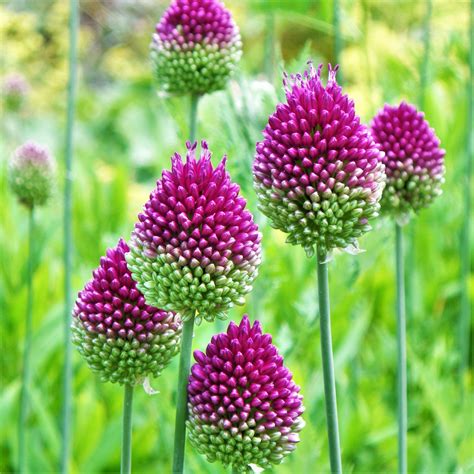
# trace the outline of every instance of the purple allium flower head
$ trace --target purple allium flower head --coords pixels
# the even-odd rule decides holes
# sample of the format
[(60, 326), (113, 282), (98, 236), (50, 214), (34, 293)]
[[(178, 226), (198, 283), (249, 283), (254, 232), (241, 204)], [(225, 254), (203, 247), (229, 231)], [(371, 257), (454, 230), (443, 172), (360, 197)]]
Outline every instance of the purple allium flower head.
[(45, 204), (51, 196), (53, 190), (53, 186), (56, 168), (54, 160), (48, 150), (44, 147), (32, 141), (28, 141), (16, 149), (9, 164), (9, 172), (8, 179), (13, 192), (16, 194), (20, 202), (29, 208)]
[(420, 112), (412, 105), (403, 102), (398, 106), (385, 105), (374, 118), (372, 124), (372, 135), (385, 153), (385, 164), (387, 184), (382, 197), (382, 207), (383, 211), (401, 218), (407, 217), (411, 211), (417, 212), (422, 208), (428, 206), (441, 192), (441, 186), (444, 181), (444, 159), (445, 151), (440, 146), (440, 141), (433, 130), (424, 118), (424, 114)]
[(73, 341), (93, 371), (99, 374), (101, 380), (133, 385), (141, 383), (149, 376), (157, 377), (178, 351), (181, 334), (181, 322), (178, 315), (158, 309), (147, 304), (144, 297), (136, 287), (126, 263), (125, 256), (129, 250), (127, 244), (121, 239), (116, 247), (107, 250), (106, 256), (101, 258), (100, 265), (93, 273), (93, 277), (79, 294), (73, 312)]
[(239, 195), (239, 186), (232, 182), (225, 168), (225, 159), (214, 169), (206, 142), (202, 142), (201, 156), (197, 161), (195, 156), (197, 144), (191, 145), (188, 141), (186, 162), (176, 153), (172, 159), (172, 169), (164, 171), (138, 219), (132, 237), (131, 251), (127, 256), (130, 269), (139, 289), (143, 292), (148, 303), (180, 313), (185, 320), (195, 317), (212, 321), (216, 317), (225, 318), (225, 311), (234, 304), (243, 304), (245, 294), (251, 290), (251, 285), (257, 274), (257, 268), (260, 263), (260, 246), (261, 236), (250, 212), (246, 208), (246, 200)]
[(158, 85), (163, 91), (173, 94), (194, 94), (199, 95), (224, 88), (229, 77), (233, 72), (240, 59), (242, 46), (239, 31), (232, 18), (230, 13), (219, 0), (174, 0), (157, 25), (151, 46), (151, 56), (154, 66)]
[(2, 84), (2, 95), (5, 101), (6, 108), (12, 110), (17, 110), (22, 104), (29, 91), (29, 85), (24, 76), (18, 73), (11, 73), (4, 78)]
[(192, 366), (188, 389), (188, 435), (193, 446), (211, 462), (218, 460), (241, 472), (247, 472), (249, 465), (254, 464), (264, 468), (280, 463), (284, 457), (294, 450), (299, 440), (299, 433), (305, 424), (301, 416), (304, 410), (300, 388), (293, 382), (291, 373), (283, 364), (283, 358), (273, 344), (271, 336), (263, 333), (258, 320), (251, 326), (245, 314), (239, 326), (231, 322), (226, 333), (214, 335), (205, 352), (194, 351), (196, 363)]
[(356, 239), (370, 229), (369, 220), (378, 215), (380, 199), (384, 185), (383, 156), (370, 135), (368, 128), (360, 123), (360, 118), (355, 114), (354, 103), (342, 91), (336, 80), (337, 67), (333, 70), (329, 64), (329, 77), (326, 87), (321, 82), (321, 64), (316, 72), (311, 62), (303, 75), (285, 76), (286, 103), (278, 104), (275, 113), (270, 116), (268, 124), (263, 132), (264, 140), (257, 144), (254, 166), (254, 183), (262, 212), (270, 218), (272, 226), (289, 234), (287, 242), (304, 246), (308, 255), (312, 255), (316, 245), (323, 254), (334, 248), (344, 248), (357, 243)]

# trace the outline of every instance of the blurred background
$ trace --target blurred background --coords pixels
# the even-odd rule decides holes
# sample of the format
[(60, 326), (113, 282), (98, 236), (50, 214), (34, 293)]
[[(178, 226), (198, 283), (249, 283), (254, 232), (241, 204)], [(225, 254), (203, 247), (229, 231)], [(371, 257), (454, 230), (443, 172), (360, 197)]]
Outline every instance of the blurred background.
[[(263, 232), (264, 262), (246, 306), (233, 309), (229, 317), (237, 322), (244, 312), (261, 320), (265, 331), (272, 334), (305, 398), (307, 424), (297, 450), (274, 472), (309, 473), (329, 471), (320, 351), (315, 259), (307, 259), (302, 248), (286, 245), (284, 234), (271, 229), (256, 207), (256, 198), (252, 189), (251, 166), (256, 142), (277, 101), (282, 99), (282, 71), (301, 72), (308, 59), (323, 63), (340, 61), (340, 80), (366, 124), (385, 102), (395, 104), (404, 99), (422, 107), (446, 150), (446, 182), (443, 195), (408, 226), (408, 256), (414, 270), (408, 277), (408, 363), (409, 419), (408, 444), (409, 471), (423, 473), (474, 473), (474, 428), (471, 331), (461, 329), (460, 236), (464, 220), (463, 195), (467, 159), (469, 66), (469, 2), (448, 0), (416, 1), (339, 0), (339, 30), (334, 28), (333, 2), (308, 0), (274, 1), (226, 1), (242, 32), (244, 52), (240, 71), (226, 90), (205, 97), (200, 104), (198, 137), (208, 139), (216, 163), (226, 153), (231, 176), (239, 183)], [(63, 337), (62, 189), (63, 184), (68, 37), (68, 2), (63, 0), (3, 0), (0, 5), (1, 157), (0, 180), (0, 311), (1, 315), (0, 472), (14, 472), (17, 454), (17, 424), (26, 299), (27, 215), (6, 186), (6, 163), (14, 149), (29, 138), (48, 146), (58, 161), (58, 184), (55, 196), (47, 207), (37, 211), (31, 401), (27, 439), (30, 472), (55, 472), (59, 467)], [(128, 237), (138, 213), (173, 152), (184, 152), (187, 133), (188, 99), (159, 97), (153, 83), (148, 53), (152, 32), (168, 2), (160, 0), (80, 0), (79, 81), (75, 135), (74, 190), (74, 295), (83, 287), (108, 246), (114, 246), (120, 236)], [(395, 311), (393, 223), (380, 218), (359, 244), (367, 251), (357, 256), (338, 254), (330, 265), (332, 319), (344, 472), (396, 472), (397, 464)], [(122, 387), (99, 382), (74, 350), (74, 406), (72, 474), (119, 471), (122, 409)], [(160, 393), (150, 397), (140, 388), (135, 391), (133, 427), (133, 471), (143, 473), (170, 472), (173, 443), (174, 404), (178, 362), (178, 357), (153, 385)], [(186, 472), (225, 472), (219, 465), (210, 465), (188, 446), (186, 457)], [(225, 323), (203, 323), (196, 331), (193, 347), (204, 349), (212, 334), (224, 329)], [(7, 87), (13, 76), (23, 82), (21, 97), (12, 101)], [(473, 274), (468, 288), (473, 295)]]

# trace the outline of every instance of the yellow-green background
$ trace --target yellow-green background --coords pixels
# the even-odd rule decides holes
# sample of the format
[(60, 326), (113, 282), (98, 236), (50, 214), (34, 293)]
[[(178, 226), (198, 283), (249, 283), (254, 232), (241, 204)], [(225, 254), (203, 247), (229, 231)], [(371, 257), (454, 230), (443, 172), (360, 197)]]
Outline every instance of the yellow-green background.
[[(49, 207), (37, 211), (31, 401), (27, 435), (28, 464), (31, 472), (55, 472), (59, 466), (63, 331), (62, 201), (68, 40), (66, 0), (14, 0), (0, 3), (0, 78), (13, 71), (24, 74), (32, 88), (22, 109), (16, 112), (8, 111), (2, 98), (0, 157), (0, 311), (1, 315), (0, 472), (15, 471), (17, 451), (17, 422), (26, 300), (27, 212), (16, 203), (6, 184), (6, 162), (17, 145), (30, 138), (49, 146), (58, 162), (58, 189)], [(231, 176), (238, 181), (263, 231), (263, 261), (259, 277), (245, 307), (232, 310), (229, 316), (236, 322), (244, 312), (262, 321), (264, 329), (272, 334), (305, 397), (307, 425), (297, 449), (275, 472), (299, 474), (329, 471), (319, 339), (315, 262), (306, 258), (302, 249), (285, 244), (285, 235), (271, 229), (257, 209), (250, 178), (254, 146), (277, 100), (282, 98), (281, 70), (301, 71), (309, 57), (316, 63), (334, 62), (333, 4), (329, 1), (227, 1), (243, 34), (244, 52), (240, 73), (226, 91), (204, 98), (200, 106), (198, 137), (207, 139), (216, 161), (226, 153)], [(431, 21), (431, 44), (424, 102), (427, 117), (446, 149), (446, 182), (443, 195), (418, 217), (407, 233), (411, 235), (408, 323), (409, 471), (421, 473), (474, 472), (472, 359), (467, 370), (460, 374), (460, 232), (463, 221), (463, 190), (467, 152), (469, 3), (461, 0), (434, 0)], [(140, 209), (173, 151), (183, 152), (187, 133), (188, 100), (158, 98), (151, 76), (148, 49), (154, 26), (167, 4), (158, 0), (82, 0), (75, 151), (73, 223), (74, 235), (74, 292), (79, 292), (108, 246), (115, 245), (120, 236), (127, 238)], [(393, 223), (380, 218), (360, 243), (366, 252), (358, 256), (336, 255), (330, 266), (331, 303), (341, 438), (344, 472), (395, 472), (397, 464), (396, 421), (396, 351), (394, 306)], [(342, 53), (340, 60), (344, 86), (365, 123), (385, 102), (420, 101), (426, 3), (422, 1), (341, 0)], [(120, 458), (122, 387), (100, 383), (75, 351), (72, 473), (117, 472)], [(169, 473), (171, 466), (177, 357), (160, 378), (151, 383), (160, 393), (150, 397), (140, 388), (136, 390), (133, 427), (133, 472)], [(219, 466), (208, 464), (188, 446), (186, 457), (186, 472), (224, 472)], [(202, 349), (222, 325), (203, 323), (196, 331), (193, 347)], [(265, 42), (274, 15), (275, 73), (269, 77)]]

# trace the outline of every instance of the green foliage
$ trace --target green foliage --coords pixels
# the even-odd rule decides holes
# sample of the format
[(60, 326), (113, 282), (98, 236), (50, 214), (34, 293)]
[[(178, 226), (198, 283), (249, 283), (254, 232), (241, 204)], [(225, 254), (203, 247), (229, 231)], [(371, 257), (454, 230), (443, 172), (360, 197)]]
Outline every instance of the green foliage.
[[(419, 472), (474, 472), (473, 384), (472, 365), (460, 380), (458, 327), (460, 310), (459, 237), (463, 216), (461, 203), (467, 128), (468, 2), (433, 2), (432, 43), (425, 112), (446, 150), (446, 182), (441, 196), (415, 220), (412, 302), (408, 320), (409, 470)], [(143, 9), (126, 7), (126, 2), (82, 2), (81, 67), (74, 173), (74, 289), (79, 292), (107, 247), (115, 244), (119, 236), (128, 239), (138, 213), (173, 151), (185, 152), (188, 100), (158, 98), (155, 91), (147, 52), (151, 34), (165, 2), (155, 11), (143, 0)], [(302, 248), (286, 245), (284, 234), (271, 228), (258, 210), (250, 173), (254, 146), (281, 90), (280, 69), (274, 87), (262, 79), (264, 14), (270, 2), (228, 2), (241, 29), (244, 46), (242, 73), (226, 90), (205, 97), (200, 104), (198, 138), (207, 138), (216, 160), (227, 153), (231, 176), (238, 181), (263, 234), (263, 264), (244, 308), (234, 308), (229, 316), (237, 321), (244, 311), (262, 321), (265, 332), (271, 332), (305, 398), (307, 427), (301, 432), (301, 444), (275, 471), (293, 473), (327, 472), (329, 464), (325, 423), (316, 284), (316, 261), (306, 257)], [(2, 76), (16, 70), (24, 73), (34, 90), (20, 112), (2, 115), (0, 186), (0, 327), (1, 333), (0, 472), (15, 470), (20, 369), (26, 305), (27, 214), (7, 187), (6, 161), (19, 143), (31, 138), (48, 145), (59, 162), (59, 176), (63, 179), (66, 28), (63, 1), (30, 1), (2, 4)], [(344, 472), (394, 472), (396, 468), (396, 374), (393, 225), (381, 218), (359, 244), (367, 251), (356, 257), (338, 253), (329, 267), (337, 387)], [(364, 121), (368, 121), (384, 102), (418, 101), (422, 50), (423, 8), (413, 8), (413, 2), (341, 2), (341, 24), (344, 43), (341, 59), (345, 85)], [(63, 320), (61, 195), (58, 191), (47, 207), (38, 211), (34, 287), (31, 408), (27, 434), (30, 472), (54, 472), (59, 466)], [(120, 460), (122, 389), (116, 384), (102, 384), (76, 352), (74, 356), (74, 408), (72, 473), (117, 472)], [(178, 358), (151, 385), (161, 393), (150, 396), (137, 387), (134, 403), (133, 472), (170, 472)], [(274, 12), (278, 53), (292, 72), (303, 66), (309, 54), (317, 61), (330, 62), (333, 38), (329, 2), (289, 1)], [(188, 444), (186, 456), (187, 473), (224, 472), (215, 464), (210, 465)], [(192, 347), (204, 349), (212, 334), (223, 328), (222, 321), (198, 326)], [(132, 26), (113, 29), (117, 17)], [(474, 279), (471, 272), (470, 291), (472, 296)]]

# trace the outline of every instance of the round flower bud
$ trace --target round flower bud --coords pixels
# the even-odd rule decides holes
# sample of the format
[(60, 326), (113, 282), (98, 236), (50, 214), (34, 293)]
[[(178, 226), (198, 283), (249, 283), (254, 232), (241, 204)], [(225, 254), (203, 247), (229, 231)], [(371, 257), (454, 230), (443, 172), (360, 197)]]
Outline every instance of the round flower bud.
[(176, 153), (172, 159), (172, 169), (164, 171), (138, 219), (132, 236), (131, 251), (126, 257), (133, 277), (149, 304), (180, 313), (185, 321), (196, 316), (199, 323), (201, 318), (211, 321), (216, 318), (226, 318), (225, 313), (233, 304), (244, 304), (244, 295), (251, 290), (251, 285), (257, 274), (257, 268), (260, 263), (260, 246), (261, 236), (250, 212), (246, 208), (246, 200), (239, 195), (239, 186), (232, 182), (225, 168), (225, 159), (214, 169), (206, 142), (202, 142), (202, 152), (199, 161), (195, 157), (196, 142), (192, 146), (188, 141), (186, 162)]
[(254, 165), (254, 185), (259, 198), (261, 211), (270, 218), (271, 225), (289, 234), (287, 242), (302, 245), (309, 256), (313, 254), (316, 246), (322, 254), (336, 248), (344, 248), (357, 245), (357, 238), (371, 229), (369, 220), (377, 216), (384, 183), (383, 153), (379, 151), (366, 126), (362, 125), (354, 109), (354, 104), (336, 82), (336, 69), (329, 67), (329, 77), (326, 87), (321, 83), (321, 64), (316, 72), (309, 62), (309, 69), (302, 75), (298, 74), (289, 78), (285, 76), (286, 102), (279, 104), (263, 132), (264, 140), (257, 144)]
[(13, 73), (6, 76), (3, 80), (2, 87), (2, 96), (5, 102), (6, 110), (18, 110), (22, 105), (29, 91), (29, 85), (23, 75), (17, 73)]
[(101, 258), (100, 265), (93, 273), (93, 277), (79, 294), (74, 308), (72, 321), (73, 341), (91, 369), (100, 376), (102, 381), (133, 385), (143, 383), (146, 377), (157, 377), (179, 351), (181, 332), (181, 321), (176, 314), (158, 309), (147, 304), (144, 297), (137, 288), (127, 267), (125, 256), (129, 249), (126, 243), (121, 239), (116, 247), (107, 250), (106, 256)]
[(32, 141), (28, 141), (16, 149), (9, 164), (9, 171), (8, 178), (11, 189), (17, 196), (20, 202), (29, 208), (45, 204), (51, 196), (53, 189), (53, 183), (55, 175), (55, 162), (47, 149)]
[(293, 381), (291, 372), (283, 366), (283, 358), (273, 344), (270, 334), (262, 334), (261, 324), (257, 320), (251, 328), (247, 315), (238, 326), (231, 322), (226, 332), (213, 337), (205, 352), (195, 351), (194, 356), (196, 363), (192, 366), (188, 389), (188, 435), (192, 445), (212, 463), (217, 460), (239, 472), (248, 472), (248, 465), (256, 465), (264, 469), (270, 468), (272, 464), (278, 464), (295, 449), (299, 439), (299, 433), (305, 424), (301, 416), (304, 410), (300, 389)]
[(420, 112), (412, 105), (403, 102), (398, 106), (392, 106), (386, 105), (374, 118), (372, 124), (372, 135), (385, 153), (386, 186), (382, 198), (382, 211), (402, 219), (408, 217), (411, 211), (417, 212), (421, 209), (431, 204), (435, 197), (441, 194), (441, 186), (444, 181), (444, 160), (445, 150), (440, 148), (440, 141), (433, 130), (424, 118), (424, 114)]
[(223, 89), (238, 63), (242, 53), (242, 48), (240, 35), (230, 13), (219, 0), (174, 0), (166, 11), (158, 24), (151, 45), (151, 57), (157, 81), (161, 90), (167, 93), (180, 95), (189, 94), (199, 95)]

